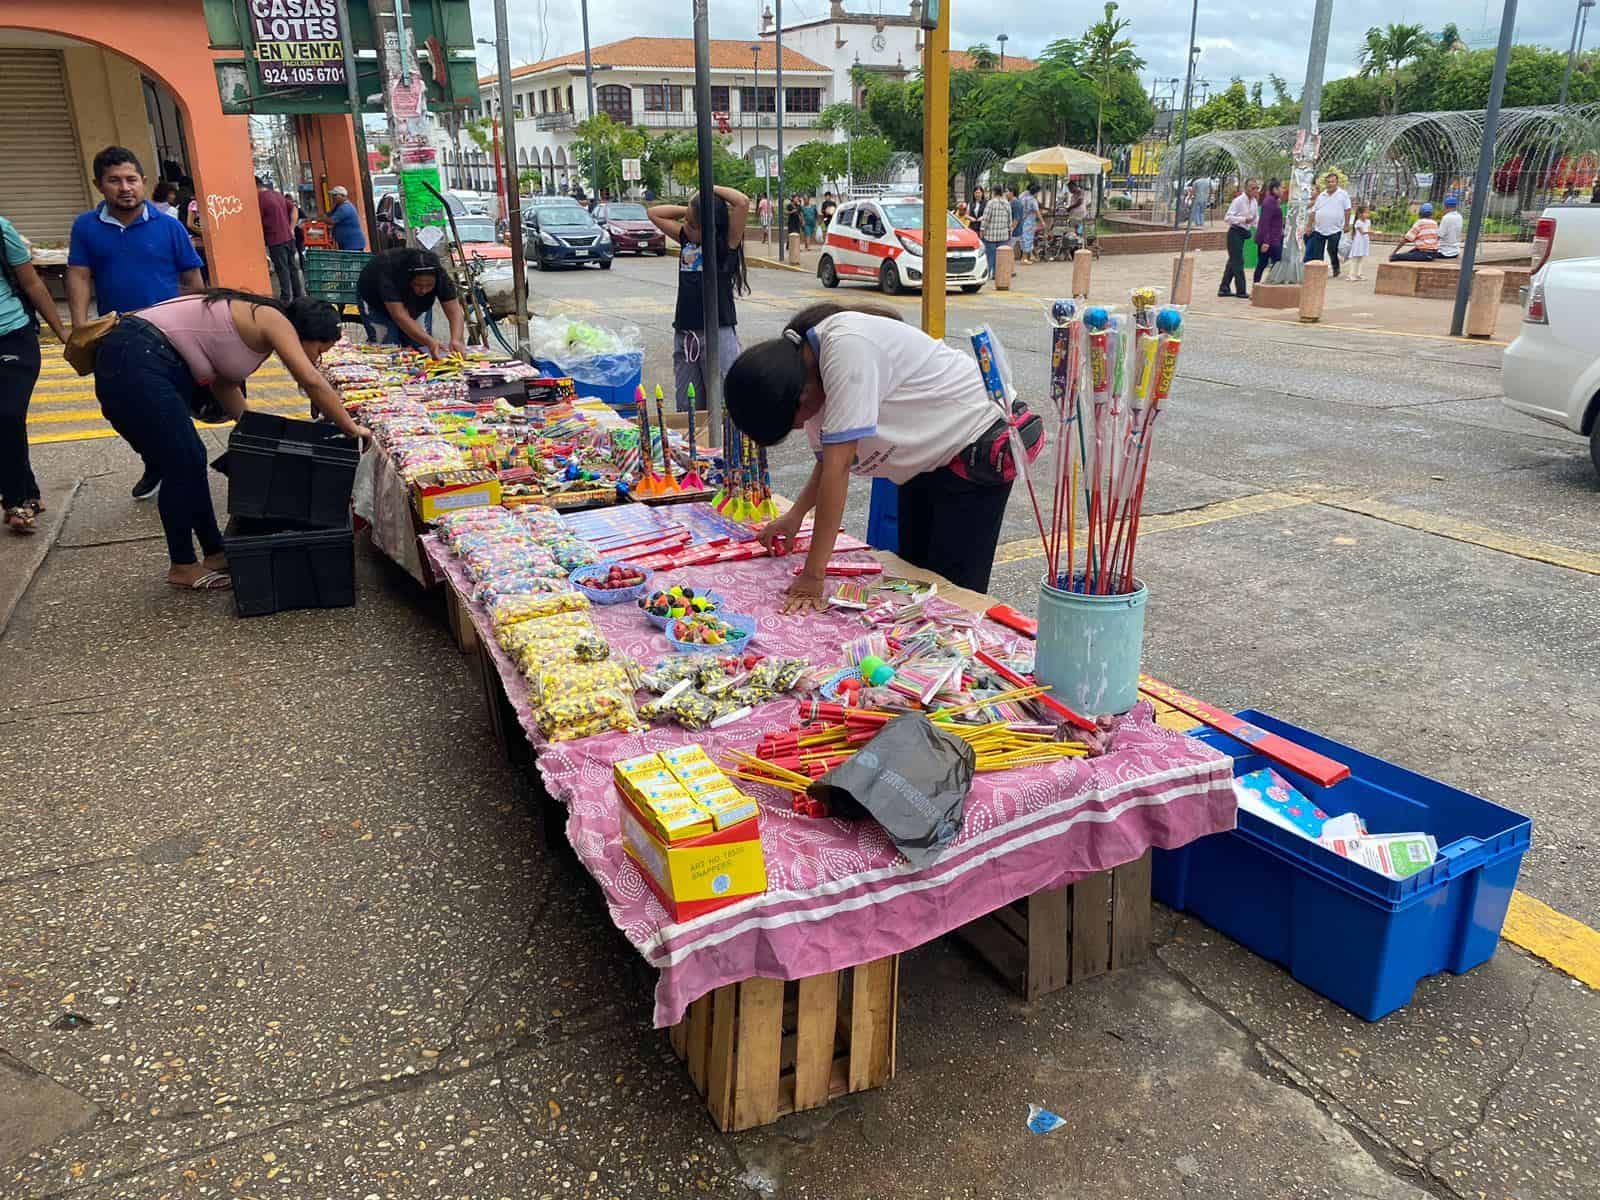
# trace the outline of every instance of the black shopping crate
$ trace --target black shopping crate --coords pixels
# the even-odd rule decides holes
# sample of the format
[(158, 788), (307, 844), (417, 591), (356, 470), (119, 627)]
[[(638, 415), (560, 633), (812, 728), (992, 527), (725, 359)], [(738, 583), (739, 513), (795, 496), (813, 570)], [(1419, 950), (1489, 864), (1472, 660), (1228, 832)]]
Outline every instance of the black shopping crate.
[(230, 435), (225, 473), (229, 476), (228, 513), (238, 516), (303, 522), (314, 526), (333, 527), (347, 526), (350, 499), (360, 454), (357, 440), (341, 435), (333, 424), (290, 419), (274, 414), (250, 411), (241, 416)]
[(224, 537), (236, 608), (241, 617), (258, 616), (296, 609), (347, 607), (355, 605), (353, 533), (348, 516), (342, 528), (331, 529), (310, 527), (298, 523), (231, 516)]

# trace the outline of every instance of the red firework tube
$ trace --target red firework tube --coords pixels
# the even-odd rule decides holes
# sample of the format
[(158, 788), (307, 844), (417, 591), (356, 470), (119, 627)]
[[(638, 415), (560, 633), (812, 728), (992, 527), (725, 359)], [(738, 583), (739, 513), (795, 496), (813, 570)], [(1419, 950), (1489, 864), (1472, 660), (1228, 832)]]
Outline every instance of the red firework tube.
[(1146, 675), (1140, 675), (1138, 691), (1155, 699), (1159, 699), (1212, 727), (1237, 739), (1271, 760), (1303, 775), (1324, 788), (1349, 778), (1351, 772), (1348, 766), (1281, 736), (1262, 729), (1238, 717)]
[(1030, 638), (1036, 638), (1037, 634), (1038, 622), (1008, 605), (998, 604), (987, 609), (985, 614), (987, 618)]
[[(1097, 727), (1094, 722), (1082, 716), (1067, 706), (1047, 695), (1041, 695), (1035, 699), (1077, 728), (1090, 732), (1097, 732)], [(1021, 675), (1006, 667), (986, 652), (980, 651), (975, 657), (1002, 678), (1016, 687), (1036, 686), (1036, 681)]]

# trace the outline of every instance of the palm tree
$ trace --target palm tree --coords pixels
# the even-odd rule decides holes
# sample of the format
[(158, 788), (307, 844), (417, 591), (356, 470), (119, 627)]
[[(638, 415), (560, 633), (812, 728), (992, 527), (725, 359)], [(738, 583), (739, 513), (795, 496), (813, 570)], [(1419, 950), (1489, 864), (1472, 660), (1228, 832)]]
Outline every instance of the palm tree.
[(1437, 44), (1426, 34), (1421, 24), (1391, 24), (1381, 30), (1374, 26), (1367, 30), (1359, 56), (1361, 63), (1360, 74), (1364, 77), (1380, 79), (1388, 84), (1387, 113), (1392, 114), (1398, 110), (1398, 91), (1401, 68), (1409, 62), (1421, 57)]
[(1114, 2), (1106, 2), (1103, 19), (1090, 27), (1078, 47), (1082, 64), (1094, 85), (1097, 97), (1096, 156), (1102, 153), (1103, 118), (1105, 103), (1115, 76), (1124, 71), (1137, 71), (1145, 65), (1144, 60), (1135, 54), (1133, 41), (1120, 35), (1131, 26), (1131, 20), (1114, 18), (1118, 5)]

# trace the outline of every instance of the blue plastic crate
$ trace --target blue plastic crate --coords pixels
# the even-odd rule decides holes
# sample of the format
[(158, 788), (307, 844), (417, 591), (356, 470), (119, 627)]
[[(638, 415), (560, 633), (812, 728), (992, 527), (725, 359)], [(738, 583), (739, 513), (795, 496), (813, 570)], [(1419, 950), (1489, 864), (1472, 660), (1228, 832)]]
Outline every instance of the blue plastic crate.
[(636, 350), (572, 360), (562, 363), (549, 360), (533, 359), (533, 366), (552, 377), (571, 377), (578, 396), (598, 398), (613, 408), (633, 411), (637, 391), (642, 381), (643, 353)]
[[(1350, 766), (1352, 777), (1327, 789), (1279, 765), (1275, 768), (1330, 816), (1358, 811), (1373, 833), (1426, 832), (1438, 840), (1440, 856), (1432, 868), (1401, 881), (1388, 878), (1243, 811), (1236, 830), (1205, 837), (1177, 850), (1154, 852), (1153, 891), (1158, 901), (1186, 912), (1288, 970), (1301, 983), (1365, 1019), (1376, 1021), (1409, 1002), (1420, 979), (1442, 971), (1464, 973), (1493, 956), (1531, 832), (1531, 820), (1521, 814), (1250, 709), (1238, 716)], [(1238, 740), (1209, 728), (1194, 735), (1233, 757), (1236, 776), (1275, 765)]]
[(887, 479), (877, 478), (872, 481), (866, 542), (874, 548), (892, 553), (898, 553), (899, 545), (898, 522), (898, 486)]

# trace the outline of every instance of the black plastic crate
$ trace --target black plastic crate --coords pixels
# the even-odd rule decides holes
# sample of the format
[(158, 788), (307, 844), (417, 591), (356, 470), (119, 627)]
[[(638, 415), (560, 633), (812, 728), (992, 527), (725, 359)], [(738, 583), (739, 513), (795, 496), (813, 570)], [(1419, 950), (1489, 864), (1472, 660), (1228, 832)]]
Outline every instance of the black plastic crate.
[(347, 607), (355, 605), (353, 533), (348, 516), (342, 528), (332, 529), (309, 527), (299, 523), (232, 516), (224, 533), (225, 549), (232, 578), (236, 610), (243, 618), (297, 609)]
[(247, 411), (237, 422), (230, 436), (225, 472), (229, 476), (228, 512), (237, 516), (300, 522), (335, 529), (348, 524), (349, 503), (360, 452), (356, 440), (345, 436), (329, 423), (290, 419), (275, 414)]

